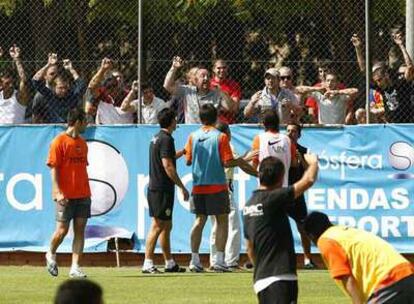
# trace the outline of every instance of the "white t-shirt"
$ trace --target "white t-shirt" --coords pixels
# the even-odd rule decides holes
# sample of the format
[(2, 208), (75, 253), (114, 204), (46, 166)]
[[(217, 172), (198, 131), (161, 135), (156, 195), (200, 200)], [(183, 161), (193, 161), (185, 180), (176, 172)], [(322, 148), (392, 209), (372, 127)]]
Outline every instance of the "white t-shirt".
[(340, 95), (336, 95), (330, 98), (325, 97), (322, 93), (318, 92), (314, 92), (311, 94), (317, 102), (319, 107), (319, 111), (318, 115), (319, 119), (319, 123), (324, 124), (344, 124), (345, 122), (346, 114), (349, 100), (349, 96), (341, 94)]
[(98, 106), (97, 110), (96, 119), (96, 124), (128, 124), (133, 123), (134, 119), (134, 114), (122, 111), (120, 107), (116, 107), (111, 103), (103, 102), (101, 101)]
[(292, 157), (291, 152), (291, 143), (290, 139), (287, 135), (278, 133), (268, 132), (264, 132), (259, 135), (259, 163), (265, 158), (271, 156), (275, 157), (279, 159), (283, 162), (285, 169), (283, 181), (283, 187), (288, 187), (288, 175)]
[(213, 104), (217, 109), (221, 106), (222, 98), (219, 90), (211, 90), (205, 95), (200, 95), (198, 92), (197, 87), (188, 85), (180, 85), (177, 91), (176, 96), (184, 98), (183, 99), (184, 104), (185, 124), (197, 124), (201, 123), (199, 116), (199, 111), (201, 106), (205, 104)]
[[(142, 102), (141, 104), (142, 106), (141, 111), (144, 125), (145, 124), (158, 124), (157, 115), (162, 109), (170, 107), (170, 103), (163, 100), (155, 96), (154, 95), (153, 101), (149, 104), (145, 104)], [(137, 110), (138, 108), (138, 98), (131, 103)]]
[(260, 100), (257, 102), (256, 106), (261, 112), (268, 109), (277, 109), (281, 123), (287, 123), (290, 119), (290, 114), (288, 108), (282, 104), (282, 100), (287, 99), (295, 105), (299, 105), (299, 100), (293, 92), (289, 89), (281, 88), (277, 96), (270, 93), (266, 86), (262, 91)]
[(25, 115), (26, 107), (20, 104), (17, 99), (17, 92), (15, 89), (11, 97), (7, 99), (4, 99), (3, 91), (0, 91), (0, 124), (20, 124), (25, 122)]

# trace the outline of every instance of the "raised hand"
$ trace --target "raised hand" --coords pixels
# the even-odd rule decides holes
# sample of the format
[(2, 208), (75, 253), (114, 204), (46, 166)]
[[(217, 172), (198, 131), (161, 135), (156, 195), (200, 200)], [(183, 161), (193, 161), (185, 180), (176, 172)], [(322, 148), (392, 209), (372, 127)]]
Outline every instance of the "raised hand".
[(58, 58), (57, 54), (55, 53), (49, 53), (48, 56), (48, 65), (53, 65), (57, 64)]
[(184, 61), (181, 57), (177, 56), (176, 55), (173, 59), (172, 64), (172, 68), (178, 69), (182, 67), (184, 65)]
[(253, 105), (257, 104), (257, 103), (261, 98), (261, 96), (262, 92), (260, 91), (256, 92), (251, 98), (251, 102)]
[(10, 48), (9, 52), (10, 56), (13, 60), (16, 60), (20, 58), (20, 52), (21, 54), (20, 48), (15, 45), (14, 45)]
[(392, 37), (395, 43), (400, 46), (401, 45), (404, 43), (404, 39), (402, 33), (395, 33), (397, 34), (393, 34)]
[(134, 90), (132, 91), (137, 92), (139, 88), (139, 83), (136, 79), (135, 82), (134, 80), (131, 86), (131, 90)]
[(109, 58), (106, 57), (102, 60), (101, 65), (101, 69), (105, 70), (106, 71), (111, 70), (113, 66), (113, 61)]
[(353, 45), (353, 46), (357, 48), (357, 47), (361, 47), (362, 46), (362, 42), (360, 38), (357, 34), (355, 34), (351, 37), (351, 41)]
[(73, 66), (71, 60), (67, 59), (64, 59), (63, 62), (63, 66), (65, 70), (69, 70), (73, 69)]

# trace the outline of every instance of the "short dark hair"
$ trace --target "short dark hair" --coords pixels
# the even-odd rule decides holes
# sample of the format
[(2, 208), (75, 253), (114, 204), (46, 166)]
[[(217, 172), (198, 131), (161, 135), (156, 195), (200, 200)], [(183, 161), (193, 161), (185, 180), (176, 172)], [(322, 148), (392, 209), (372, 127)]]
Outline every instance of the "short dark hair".
[(273, 130), (278, 131), (279, 129), (280, 121), (279, 116), (277, 110), (271, 109), (267, 109), (269, 110), (265, 110), (262, 114), (262, 121), (265, 128), (265, 130)]
[(86, 114), (82, 108), (78, 107), (71, 109), (68, 113), (67, 118), (67, 122), (69, 126), (73, 126), (76, 122), (77, 121), (81, 121), (81, 122), (86, 120)]
[(52, 85), (53, 87), (56, 86), (57, 81), (58, 81), (69, 84), (70, 86), (71, 81), (70, 77), (64, 72), (57, 74), (52, 81)]
[(217, 119), (217, 110), (214, 106), (213, 104), (205, 104), (200, 107), (199, 116), (201, 121), (203, 125), (213, 125), (216, 123)]
[(144, 91), (149, 89), (153, 90), (153, 88), (151, 84), (151, 83), (146, 82), (146, 83), (141, 84), (141, 91)]
[(96, 283), (89, 280), (72, 280), (74, 279), (63, 282), (58, 288), (54, 300), (54, 304), (99, 304), (103, 303), (103, 291), (101, 287)]
[(163, 108), (157, 115), (157, 119), (159, 124), (161, 128), (166, 128), (170, 127), (173, 121), (176, 117), (176, 114), (172, 109), (168, 108)]
[(317, 240), (329, 227), (333, 226), (333, 225), (326, 214), (321, 212), (313, 211), (315, 212), (312, 212), (305, 218), (303, 226), (306, 233), (311, 236)]
[(289, 121), (286, 125), (286, 127), (291, 126), (295, 126), (298, 130), (298, 135), (301, 135), (302, 128), (300, 124), (299, 124), (295, 121)]
[(260, 164), (259, 171), (259, 180), (261, 185), (269, 187), (273, 186), (277, 183), (281, 181), (284, 177), (285, 169), (283, 162), (278, 158), (270, 156), (262, 160)]
[(221, 132), (223, 133), (227, 133), (230, 132), (230, 129), (228, 124), (223, 122), (218, 122), (217, 124), (216, 122), (215, 128)]

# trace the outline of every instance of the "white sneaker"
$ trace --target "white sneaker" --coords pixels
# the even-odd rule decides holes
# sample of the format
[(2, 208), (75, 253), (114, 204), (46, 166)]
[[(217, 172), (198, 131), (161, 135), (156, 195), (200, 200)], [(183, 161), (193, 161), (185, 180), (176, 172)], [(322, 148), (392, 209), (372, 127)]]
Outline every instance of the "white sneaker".
[(79, 268), (74, 268), (70, 270), (69, 276), (72, 278), (85, 278), (88, 276)]
[(50, 255), (46, 254), (46, 265), (47, 269), (50, 274), (51, 275), (56, 277), (57, 275), (58, 277), (58, 267), (57, 262), (50, 257), (48, 256)]
[(192, 272), (201, 273), (199, 272), (204, 272), (204, 269), (202, 265), (201, 266), (201, 262), (200, 264), (195, 264), (191, 262), (190, 262), (189, 266), (189, 270)]
[(229, 268), (227, 266), (216, 263), (217, 264), (212, 265), (211, 269), (215, 272), (222, 273), (227, 272), (231, 272), (233, 271)]

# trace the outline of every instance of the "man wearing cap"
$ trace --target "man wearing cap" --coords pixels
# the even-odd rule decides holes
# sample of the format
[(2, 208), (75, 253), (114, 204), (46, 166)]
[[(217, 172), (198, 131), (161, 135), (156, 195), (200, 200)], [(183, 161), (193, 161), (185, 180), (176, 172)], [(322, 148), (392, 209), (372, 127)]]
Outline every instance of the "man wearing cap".
[(265, 86), (263, 90), (255, 93), (243, 111), (246, 118), (250, 118), (268, 109), (273, 109), (278, 111), (281, 123), (287, 123), (292, 117), (296, 117), (301, 110), (298, 100), (292, 91), (280, 87), (280, 74), (276, 68), (269, 68), (265, 73)]

